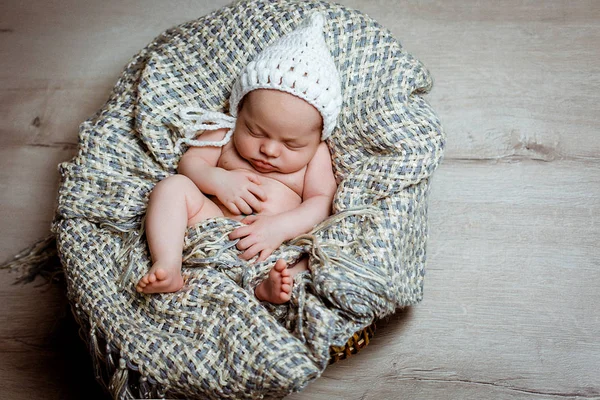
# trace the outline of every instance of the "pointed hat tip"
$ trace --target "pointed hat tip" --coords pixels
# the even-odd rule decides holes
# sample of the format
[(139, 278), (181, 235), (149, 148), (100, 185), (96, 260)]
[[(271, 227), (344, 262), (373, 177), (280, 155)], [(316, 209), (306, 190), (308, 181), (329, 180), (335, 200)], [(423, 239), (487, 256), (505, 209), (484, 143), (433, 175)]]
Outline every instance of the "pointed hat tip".
[(323, 13), (321, 12), (313, 12), (309, 17), (309, 21), (310, 25), (314, 28), (319, 28), (322, 30), (325, 24), (325, 17)]

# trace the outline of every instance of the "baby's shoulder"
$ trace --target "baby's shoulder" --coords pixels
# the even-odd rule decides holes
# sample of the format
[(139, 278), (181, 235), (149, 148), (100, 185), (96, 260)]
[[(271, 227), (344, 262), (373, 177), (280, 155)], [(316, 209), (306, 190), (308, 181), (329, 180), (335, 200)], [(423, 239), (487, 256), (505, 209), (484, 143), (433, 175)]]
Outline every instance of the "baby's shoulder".
[(325, 142), (321, 142), (318, 147), (313, 157), (308, 164), (308, 168), (310, 169), (316, 165), (319, 168), (327, 168), (332, 169), (332, 163), (331, 154), (329, 148)]
[(331, 156), (328, 146), (323, 141), (319, 146), (315, 154), (309, 163), (306, 171), (304, 189), (305, 196), (310, 197), (316, 194), (333, 194), (335, 191), (337, 186), (335, 180)]

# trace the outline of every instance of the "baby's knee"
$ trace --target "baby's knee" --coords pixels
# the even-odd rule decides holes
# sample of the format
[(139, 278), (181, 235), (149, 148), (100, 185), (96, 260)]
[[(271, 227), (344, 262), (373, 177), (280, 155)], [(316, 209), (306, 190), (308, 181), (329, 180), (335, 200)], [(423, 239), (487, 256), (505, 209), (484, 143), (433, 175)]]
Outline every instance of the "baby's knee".
[(151, 196), (161, 192), (174, 193), (184, 193), (192, 189), (197, 189), (194, 183), (187, 177), (184, 175), (176, 174), (168, 177), (162, 180), (156, 184), (152, 191)]
[(168, 203), (177, 204), (183, 200), (187, 199), (189, 197), (196, 197), (199, 190), (193, 182), (187, 176), (176, 174), (178, 175), (173, 175), (166, 178), (157, 183), (149, 195), (149, 204), (159, 204)]

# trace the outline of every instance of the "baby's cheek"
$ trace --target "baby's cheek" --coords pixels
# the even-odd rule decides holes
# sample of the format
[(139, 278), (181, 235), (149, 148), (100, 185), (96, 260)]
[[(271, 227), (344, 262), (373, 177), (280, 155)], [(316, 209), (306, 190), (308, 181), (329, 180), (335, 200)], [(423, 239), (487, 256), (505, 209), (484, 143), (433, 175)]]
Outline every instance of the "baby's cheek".
[(239, 133), (234, 141), (235, 148), (240, 156), (245, 159), (250, 158), (248, 154), (252, 151), (253, 145), (251, 138), (247, 134)]
[(290, 153), (286, 154), (286, 156), (282, 163), (285, 167), (287, 173), (291, 173), (296, 172), (307, 166), (311, 159), (311, 155), (299, 151), (299, 152)]

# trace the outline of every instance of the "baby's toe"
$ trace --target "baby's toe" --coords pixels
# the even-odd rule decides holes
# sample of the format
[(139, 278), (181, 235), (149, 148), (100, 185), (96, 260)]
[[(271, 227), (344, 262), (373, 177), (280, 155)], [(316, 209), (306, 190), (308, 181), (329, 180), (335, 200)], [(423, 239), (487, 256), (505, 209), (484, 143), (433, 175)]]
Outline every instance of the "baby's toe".
[(284, 260), (283, 259), (279, 259), (276, 263), (274, 267), (274, 269), (278, 271), (283, 273), (287, 268), (287, 266)]
[(166, 271), (162, 269), (158, 269), (154, 274), (157, 280), (165, 280), (168, 276), (167, 272)]
[(281, 272), (281, 276), (284, 278), (292, 276), (290, 271), (287, 267), (287, 264), (284, 269)]
[(282, 283), (285, 284), (291, 285), (293, 281), (292, 277), (290, 276), (286, 276), (282, 277)]
[(290, 300), (291, 296), (290, 293), (286, 292), (282, 292), (279, 297), (281, 301), (282, 302), (284, 303)]
[(292, 286), (288, 284), (283, 284), (281, 287), (282, 292), (288, 293), (292, 292), (291, 291)]

